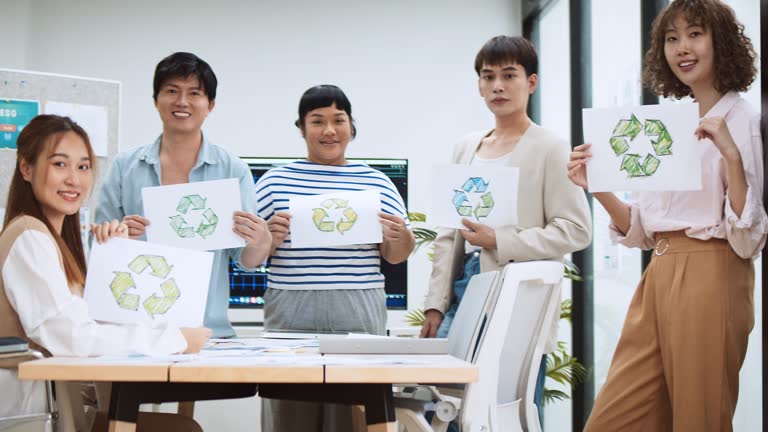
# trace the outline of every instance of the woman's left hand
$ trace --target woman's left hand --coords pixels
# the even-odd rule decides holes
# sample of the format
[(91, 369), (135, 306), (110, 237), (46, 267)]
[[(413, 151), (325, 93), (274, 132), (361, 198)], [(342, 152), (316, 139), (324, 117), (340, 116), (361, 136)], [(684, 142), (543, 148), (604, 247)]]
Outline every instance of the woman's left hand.
[(392, 242), (397, 243), (405, 241), (410, 238), (411, 234), (404, 219), (398, 216), (389, 214), (383, 212), (379, 212), (380, 221), (383, 228), (383, 242)]
[(701, 119), (698, 127), (694, 133), (699, 140), (704, 139), (709, 139), (713, 142), (725, 160), (736, 160), (740, 158), (740, 153), (730, 133), (726, 122), (723, 117), (709, 117)]
[(242, 211), (237, 211), (233, 213), (234, 224), (233, 231), (247, 242), (248, 245), (257, 245), (262, 246), (267, 245), (271, 245), (272, 238), (268, 228), (267, 222), (263, 219), (251, 213)]
[(104, 222), (100, 224), (91, 224), (91, 230), (97, 243), (102, 244), (111, 238), (115, 237), (124, 238), (128, 238), (129, 229), (126, 224), (117, 220), (113, 220), (110, 222)]

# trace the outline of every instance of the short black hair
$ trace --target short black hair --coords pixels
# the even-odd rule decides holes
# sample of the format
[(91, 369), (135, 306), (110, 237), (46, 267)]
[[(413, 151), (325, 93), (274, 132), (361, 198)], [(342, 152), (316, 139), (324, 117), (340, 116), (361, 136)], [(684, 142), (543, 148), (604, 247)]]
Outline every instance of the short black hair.
[(168, 80), (176, 77), (186, 78), (194, 74), (197, 77), (204, 92), (210, 101), (214, 101), (216, 96), (217, 82), (217, 78), (209, 64), (192, 53), (182, 52), (176, 52), (162, 59), (156, 66), (153, 83), (153, 98), (156, 102), (161, 86)]
[(475, 70), (479, 77), (481, 70), (484, 65), (495, 66), (501, 66), (505, 64), (517, 63), (524, 67), (527, 77), (538, 72), (538, 57), (535, 49), (531, 42), (522, 37), (500, 35), (492, 38), (484, 44), (477, 54), (475, 60)]
[(304, 131), (306, 117), (309, 112), (316, 109), (335, 105), (337, 109), (344, 111), (348, 116), (350, 120), (352, 132), (352, 138), (356, 137), (356, 129), (352, 115), (352, 109), (350, 101), (341, 89), (334, 85), (324, 84), (312, 87), (305, 91), (300, 99), (298, 113), (298, 118), (295, 122), (296, 127)]

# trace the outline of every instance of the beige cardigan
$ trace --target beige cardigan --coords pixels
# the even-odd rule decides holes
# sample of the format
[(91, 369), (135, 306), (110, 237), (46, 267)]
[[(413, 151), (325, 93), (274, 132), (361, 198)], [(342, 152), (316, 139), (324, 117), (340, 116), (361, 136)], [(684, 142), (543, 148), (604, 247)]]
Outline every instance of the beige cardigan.
[[(570, 150), (568, 143), (547, 130), (532, 122), (513, 151), (506, 165), (519, 168), (518, 211), (518, 224), (496, 228), (497, 249), (482, 249), (480, 258), (481, 272), (499, 270), (512, 261), (526, 261), (548, 259), (562, 259), (564, 255), (585, 248), (591, 241), (592, 225), (591, 214), (584, 191), (568, 179), (566, 167)], [(440, 228), (435, 243), (434, 259), (428, 292), (425, 303), (425, 310), (434, 309), (444, 314), (450, 305), (452, 296), (452, 284), (463, 263), (465, 241), (457, 229)], [(452, 162), (460, 164), (470, 164), (483, 138), (490, 135), (491, 131), (473, 133), (467, 136), (455, 147)]]

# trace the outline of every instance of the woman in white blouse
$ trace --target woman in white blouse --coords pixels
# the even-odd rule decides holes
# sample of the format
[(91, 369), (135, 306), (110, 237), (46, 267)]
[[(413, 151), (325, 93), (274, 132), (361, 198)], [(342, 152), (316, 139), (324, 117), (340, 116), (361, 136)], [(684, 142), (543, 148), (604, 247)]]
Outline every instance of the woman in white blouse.
[[(691, 95), (698, 102), (701, 120), (695, 134), (702, 149), (702, 191), (690, 192), (637, 193), (632, 204), (626, 204), (610, 193), (593, 193), (611, 216), (611, 235), (624, 246), (654, 249), (654, 256), (632, 300), (606, 381), (596, 401), (585, 431), (651, 430), (658, 431), (730, 431), (737, 400), (739, 371), (746, 353), (748, 336), (754, 323), (754, 260), (765, 243), (768, 222), (762, 200), (763, 178), (762, 153), (757, 114), (737, 93), (746, 90), (755, 78), (755, 51), (730, 7), (717, 0), (674, 0), (660, 14), (653, 23), (651, 47), (645, 58), (644, 82), (657, 94), (679, 98)], [(589, 143), (575, 148), (568, 166), (570, 180), (587, 189), (585, 165), (591, 155)]]
[[(0, 241), (0, 335), (23, 337), (34, 347), (54, 356), (89, 356), (132, 353), (161, 354), (198, 351), (209, 338), (210, 330), (203, 328), (150, 327), (143, 325), (114, 325), (95, 322), (89, 318), (87, 306), (82, 297), (86, 270), (79, 221), (79, 210), (83, 201), (88, 195), (94, 180), (93, 167), (96, 160), (87, 135), (81, 127), (68, 118), (51, 115), (41, 115), (34, 118), (20, 133), (17, 143), (17, 162), (11, 183), (3, 228)], [(19, 381), (14, 371), (0, 369), (0, 386), (5, 394), (0, 399), (0, 417), (44, 411), (43, 385), (39, 382)], [(96, 241), (103, 242), (112, 237), (127, 237), (127, 226), (116, 221), (92, 227)]]

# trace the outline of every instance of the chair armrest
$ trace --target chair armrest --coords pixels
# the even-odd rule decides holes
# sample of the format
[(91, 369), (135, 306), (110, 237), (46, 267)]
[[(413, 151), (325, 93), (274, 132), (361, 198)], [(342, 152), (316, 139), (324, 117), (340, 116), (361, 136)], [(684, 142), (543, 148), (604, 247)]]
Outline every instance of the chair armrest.
[(30, 349), (26, 351), (0, 354), (0, 368), (5, 369), (16, 369), (20, 363), (44, 358), (44, 356), (40, 351)]

